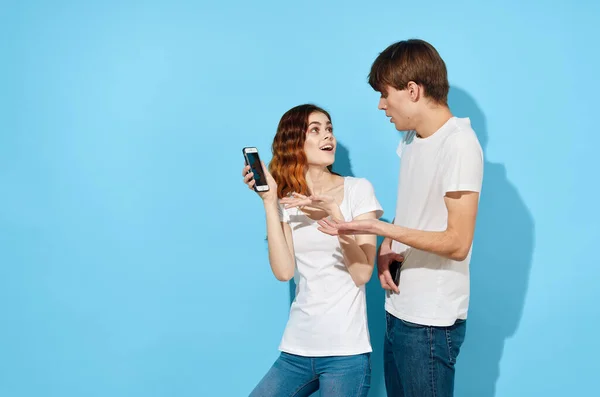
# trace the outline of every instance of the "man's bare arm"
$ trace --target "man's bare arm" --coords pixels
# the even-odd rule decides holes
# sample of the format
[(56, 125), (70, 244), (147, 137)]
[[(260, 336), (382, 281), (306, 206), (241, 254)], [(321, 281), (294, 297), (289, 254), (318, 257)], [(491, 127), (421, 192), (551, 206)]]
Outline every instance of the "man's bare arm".
[(420, 250), (434, 253), (454, 260), (461, 261), (467, 257), (473, 240), (479, 199), (479, 193), (467, 191), (463, 192), (448, 192), (444, 198), (448, 213), (448, 220), (446, 230), (438, 232), (416, 230), (382, 222), (378, 222), (375, 227), (376, 234), (398, 241), (409, 246)]

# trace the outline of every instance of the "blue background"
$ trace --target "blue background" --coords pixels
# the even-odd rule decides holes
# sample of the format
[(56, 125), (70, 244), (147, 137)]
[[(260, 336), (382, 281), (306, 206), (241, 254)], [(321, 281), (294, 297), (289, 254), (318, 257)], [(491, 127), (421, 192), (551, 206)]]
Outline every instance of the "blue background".
[[(458, 362), (457, 397), (591, 395), (597, 374), (600, 339), (594, 334), (600, 325), (598, 239), (598, 121), (600, 6), (592, 1), (505, 1), (491, 5), (479, 1), (369, 2), (115, 1), (2, 1), (0, 15), (0, 396), (70, 397), (245, 396), (274, 362), (290, 302), (290, 284), (275, 281), (267, 262), (264, 216), (259, 199), (241, 183), (242, 146), (256, 146), (268, 163), (272, 138), (281, 115), (292, 106), (310, 101), (329, 109), (341, 145), (336, 170), (371, 180), (389, 221), (393, 217), (397, 179), (399, 135), (377, 107), (378, 95), (365, 83), (369, 68), (376, 55), (394, 41), (414, 37), (431, 41), (447, 62), (451, 85), (450, 106), (457, 116), (470, 116), (485, 149), (485, 180), (472, 264), (472, 302), (467, 338)], [(384, 322), (383, 295), (375, 279), (368, 286), (374, 374), (371, 396), (384, 396), (381, 355)]]

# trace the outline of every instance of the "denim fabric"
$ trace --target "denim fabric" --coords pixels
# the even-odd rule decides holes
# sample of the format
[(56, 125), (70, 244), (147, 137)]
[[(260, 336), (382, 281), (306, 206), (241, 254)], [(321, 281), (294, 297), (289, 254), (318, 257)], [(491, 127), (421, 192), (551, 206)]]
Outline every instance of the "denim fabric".
[(411, 323), (397, 318), (386, 312), (386, 318), (387, 324), (384, 345), (384, 367), (386, 388), (388, 397), (452, 397), (454, 388), (455, 364), (465, 337), (466, 329), (466, 320), (459, 320), (450, 327), (441, 327), (427, 326)]
[(348, 356), (322, 357), (303, 357), (282, 352), (271, 368), (251, 393), (249, 397), (302, 397), (309, 396), (318, 389), (322, 397), (366, 397), (370, 388), (371, 372), (370, 353)]

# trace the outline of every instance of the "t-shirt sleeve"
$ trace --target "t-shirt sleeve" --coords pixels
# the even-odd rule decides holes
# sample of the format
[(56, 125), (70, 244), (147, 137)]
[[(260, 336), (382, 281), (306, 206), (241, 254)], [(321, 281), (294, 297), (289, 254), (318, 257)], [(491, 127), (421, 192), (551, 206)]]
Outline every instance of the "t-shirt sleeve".
[(376, 211), (376, 218), (379, 219), (383, 214), (383, 209), (376, 197), (373, 186), (367, 179), (361, 178), (356, 181), (353, 191), (354, 197), (352, 207), (352, 214), (353, 218), (372, 211)]
[(483, 173), (483, 155), (481, 147), (475, 136), (467, 135), (460, 135), (449, 141), (447, 145), (447, 152), (443, 176), (442, 180), (444, 192), (465, 191), (481, 192)]
[(289, 223), (290, 219), (289, 215), (283, 204), (279, 203), (278, 202), (279, 215), (280, 221), (285, 223)]

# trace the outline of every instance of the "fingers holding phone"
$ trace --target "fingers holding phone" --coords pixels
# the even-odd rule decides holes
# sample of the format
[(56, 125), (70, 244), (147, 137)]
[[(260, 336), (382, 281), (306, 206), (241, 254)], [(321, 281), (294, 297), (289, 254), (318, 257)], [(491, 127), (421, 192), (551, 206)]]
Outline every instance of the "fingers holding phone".
[(253, 177), (254, 175), (249, 165), (246, 165), (243, 169), (242, 174), (244, 183), (247, 185), (250, 190), (254, 190), (255, 182)]
[(272, 177), (264, 163), (260, 159), (257, 148), (253, 147), (247, 147), (242, 150), (246, 164), (242, 172), (244, 183), (251, 189), (257, 192), (263, 200), (277, 198), (277, 186), (273, 177)]
[(399, 289), (398, 287), (399, 283), (400, 269), (402, 262), (404, 259), (403, 255), (397, 253), (391, 250), (391, 245), (385, 244), (381, 245), (377, 263), (379, 279), (383, 289), (397, 293), (399, 293)]
[(399, 281), (399, 268), (395, 266), (379, 266), (379, 278), (382, 288), (388, 291), (392, 292), (399, 293), (399, 287), (398, 289)]

